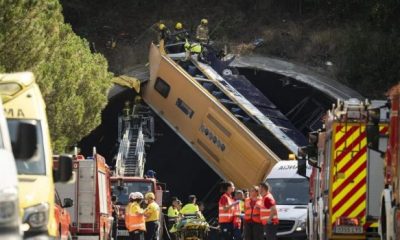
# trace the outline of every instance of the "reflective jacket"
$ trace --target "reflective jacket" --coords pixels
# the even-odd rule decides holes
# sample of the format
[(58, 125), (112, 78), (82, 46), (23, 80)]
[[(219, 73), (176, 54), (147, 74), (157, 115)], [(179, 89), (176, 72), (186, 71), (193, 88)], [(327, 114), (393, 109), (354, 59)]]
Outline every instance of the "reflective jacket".
[(262, 224), (265, 225), (267, 224), (269, 217), (272, 214), (270, 213), (274, 213), (274, 217), (272, 219), (272, 223), (277, 224), (279, 223), (279, 221), (276, 209), (275, 207), (275, 210), (267, 209), (264, 205), (265, 200), (266, 198), (275, 199), (269, 191), (262, 199), (262, 207), (260, 210), (260, 216)]
[(192, 215), (197, 214), (198, 211), (199, 213), (199, 209), (198, 205), (191, 203), (187, 203), (189, 204), (184, 205), (182, 209), (180, 211), (181, 214), (186, 215)]
[(240, 206), (241, 205), (238, 204), (234, 205), (232, 209), (233, 209), (233, 222), (234, 228), (241, 228), (241, 213)]
[(252, 209), (251, 204), (251, 200), (250, 198), (246, 198), (244, 207), (245, 209), (245, 214), (244, 218), (246, 222), (252, 221), (256, 223), (261, 223), (260, 213), (260, 209), (263, 208), (263, 204), (262, 199), (261, 197), (258, 197)]
[(189, 53), (200, 54), (202, 51), (202, 47), (200, 43), (192, 43), (190, 44), (187, 39), (184, 45), (185, 50), (191, 52)]
[(134, 203), (129, 203), (126, 208), (125, 219), (125, 225), (129, 232), (140, 230), (144, 231), (146, 230), (145, 223), (145, 218), (143, 214), (143, 210), (137, 202), (132, 202)]
[[(233, 208), (230, 208), (226, 210), (224, 210), (224, 206), (219, 203), (219, 223), (232, 223), (233, 221), (233, 217), (234, 213)], [(229, 205), (233, 204), (234, 200), (228, 194), (224, 193), (224, 195), (227, 199), (228, 200), (227, 205)]]
[(208, 26), (206, 26), (201, 24), (199, 25), (198, 26), (196, 30), (196, 39), (203, 43), (204, 43), (208, 42), (209, 38), (208, 32), (209, 34)]

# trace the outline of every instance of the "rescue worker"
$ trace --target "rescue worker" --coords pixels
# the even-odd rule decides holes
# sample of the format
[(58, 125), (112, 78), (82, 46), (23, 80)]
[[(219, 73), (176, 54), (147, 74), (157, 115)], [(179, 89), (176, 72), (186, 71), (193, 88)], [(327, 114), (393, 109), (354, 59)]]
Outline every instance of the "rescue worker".
[(203, 213), (205, 209), (205, 204), (202, 202), (198, 202), (197, 205), (198, 203), (199, 211), (199, 215), (200, 219), (205, 220), (206, 220), (203, 214)]
[(159, 205), (155, 202), (155, 196), (153, 192), (149, 192), (145, 194), (145, 199), (147, 203), (147, 206), (144, 212), (146, 224), (146, 227), (145, 240), (158, 240), (159, 238), (158, 234), (159, 232), (159, 225), (160, 209)]
[(186, 53), (186, 60), (188, 60), (191, 55), (194, 55), (196, 59), (197, 58), (200, 56), (200, 58), (202, 58), (201, 54), (203, 49), (201, 45), (202, 44), (196, 43), (189, 43), (189, 42), (186, 38), (184, 46)]
[(231, 196), (235, 189), (234, 184), (231, 182), (223, 182), (221, 185), (221, 192), (223, 193), (219, 201), (219, 214), (218, 216), (221, 233), (221, 238), (219, 239), (226, 240), (232, 240), (233, 238), (233, 234), (235, 206), (239, 205), (239, 201), (233, 201), (235, 200)]
[(171, 32), (170, 31), (166, 26), (165, 24), (161, 23), (159, 25), (159, 37), (158, 41), (164, 40), (165, 43), (169, 41), (170, 39)]
[(244, 200), (244, 194), (242, 190), (236, 190), (234, 194), (234, 199), (240, 203), (236, 206), (235, 207), (234, 212), (235, 210), (234, 217), (234, 238), (235, 240), (242, 239), (243, 226), (242, 221), (242, 215), (244, 212), (244, 203), (243, 198)]
[(146, 231), (146, 228), (144, 212), (140, 205), (143, 199), (143, 194), (139, 192), (132, 192), (129, 196), (129, 201), (130, 201), (126, 208), (125, 219), (125, 223), (127, 230), (128, 228), (129, 235), (129, 239), (132, 240), (139, 240), (143, 239), (144, 232)]
[(209, 36), (208, 21), (207, 19), (202, 19), (196, 30), (196, 40), (200, 42), (202, 44), (208, 44), (209, 40)]
[(263, 206), (262, 199), (259, 193), (259, 186), (253, 186), (250, 190), (249, 197), (245, 199), (244, 212), (245, 210), (244, 221), (244, 240), (254, 240), (263, 239), (264, 235), (263, 227), (260, 216), (260, 211)]
[[(179, 206), (179, 199), (176, 197), (172, 197), (172, 201), (171, 205), (168, 209), (167, 213), (168, 221), (168, 229), (171, 229), (176, 222), (177, 224), (178, 219), (180, 215)], [(176, 233), (171, 233), (171, 240), (177, 239)]]
[(183, 207), (180, 211), (181, 214), (186, 215), (198, 215), (199, 211), (199, 207), (196, 203), (197, 199), (195, 195), (189, 195), (188, 199), (188, 203), (185, 205)]
[(117, 205), (117, 197), (114, 195), (112, 195), (112, 216), (114, 220), (113, 222), (112, 231), (112, 235), (116, 240), (118, 226), (119, 212), (119, 205)]
[(261, 209), (260, 210), (260, 215), (261, 221), (264, 226), (264, 228), (266, 239), (271, 240), (276, 240), (276, 236), (279, 222), (276, 205), (275, 199), (271, 193), (271, 189), (268, 183), (262, 182), (264, 183), (260, 183), (260, 193), (262, 197), (262, 202), (263, 204)]
[(175, 25), (174, 32), (172, 34), (176, 42), (185, 42), (186, 39), (188, 39), (189, 35), (188, 31), (184, 28), (183, 29), (183, 24), (181, 22), (177, 22)]

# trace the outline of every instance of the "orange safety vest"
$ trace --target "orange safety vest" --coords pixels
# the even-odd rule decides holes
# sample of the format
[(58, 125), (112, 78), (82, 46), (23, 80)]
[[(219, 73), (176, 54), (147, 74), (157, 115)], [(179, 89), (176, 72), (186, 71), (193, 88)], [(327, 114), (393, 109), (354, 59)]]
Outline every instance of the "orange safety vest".
[(278, 216), (276, 210), (273, 210), (265, 208), (264, 204), (265, 200), (267, 197), (273, 199), (275, 199), (269, 191), (262, 199), (262, 207), (260, 210), (260, 215), (261, 223), (264, 225), (266, 225), (268, 221), (269, 216), (270, 218), (271, 213), (274, 213), (274, 218), (273, 216), (272, 221), (274, 224), (278, 224), (279, 222)]
[[(219, 203), (219, 223), (229, 223), (233, 222), (233, 218), (234, 212), (232, 208), (230, 208), (226, 210), (224, 210), (224, 206)], [(226, 196), (227, 200), (228, 198), (228, 203), (226, 204), (230, 205), (234, 202), (233, 199), (227, 194), (225, 192), (223, 196)]]
[(235, 228), (240, 228), (241, 226), (241, 213), (240, 204), (236, 204), (238, 205), (234, 205), (233, 210), (233, 223)]
[(251, 206), (251, 200), (250, 198), (246, 198), (245, 201), (245, 214), (244, 219), (247, 221), (252, 221), (256, 223), (261, 223), (260, 213), (260, 209), (264, 208), (263, 207), (262, 198), (260, 197), (258, 197), (253, 208)]
[(129, 232), (140, 230), (145, 231), (146, 229), (145, 222), (145, 218), (143, 214), (138, 214), (138, 212), (134, 209), (132, 208), (137, 207), (139, 210), (140, 208), (139, 206), (135, 206), (134, 203), (130, 203), (126, 208), (125, 219), (126, 228), (127, 228)]

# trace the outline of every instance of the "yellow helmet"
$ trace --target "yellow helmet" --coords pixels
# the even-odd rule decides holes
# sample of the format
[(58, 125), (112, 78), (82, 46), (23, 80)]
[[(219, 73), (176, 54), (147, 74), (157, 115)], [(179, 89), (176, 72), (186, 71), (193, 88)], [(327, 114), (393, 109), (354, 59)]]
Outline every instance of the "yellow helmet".
[(162, 22), (159, 26), (159, 30), (162, 30), (166, 28), (166, 27)]
[(145, 194), (145, 199), (151, 199), (155, 200), (155, 196), (153, 192), (149, 192)]
[(205, 24), (204, 25), (208, 24), (208, 20), (206, 19), (201, 19), (201, 24)]
[(178, 30), (182, 29), (183, 25), (182, 27), (182, 23), (178, 22), (177, 22), (175, 26), (175, 29)]

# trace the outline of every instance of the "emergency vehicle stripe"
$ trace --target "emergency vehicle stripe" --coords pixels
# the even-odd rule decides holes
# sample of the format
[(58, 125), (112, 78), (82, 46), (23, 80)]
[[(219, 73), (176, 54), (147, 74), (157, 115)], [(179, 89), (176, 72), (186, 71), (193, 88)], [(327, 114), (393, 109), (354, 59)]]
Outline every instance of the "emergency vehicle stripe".
[[(336, 127), (336, 132), (334, 138), (334, 158), (333, 165), (336, 169), (333, 176), (332, 197), (332, 216), (331, 221), (333, 225), (340, 217), (355, 218), (360, 219), (362, 223), (365, 223), (364, 227), (367, 227), (366, 222), (366, 197), (367, 157), (367, 143), (365, 126), (355, 126), (349, 127), (341, 125)], [(381, 127), (379, 132), (383, 134), (387, 132), (388, 127)], [(376, 225), (376, 221), (368, 224), (368, 226)]]
[(345, 132), (343, 136), (341, 136), (339, 140), (335, 142), (335, 149), (339, 148), (346, 140), (350, 136), (357, 130), (358, 130), (359, 127), (357, 126), (352, 126), (349, 130)]
[(364, 210), (366, 206), (366, 169), (367, 165), (366, 146), (366, 137), (365, 126), (355, 125), (346, 126), (344, 125), (340, 125), (335, 128), (341, 132), (335, 131), (333, 147), (334, 152), (333, 167), (336, 168), (332, 188), (332, 216), (331, 221), (333, 225), (336, 221), (340, 216), (354, 218)]
[(350, 198), (354, 196), (359, 189), (366, 183), (366, 178), (363, 178), (355, 187), (351, 189), (351, 191), (346, 194), (343, 198), (341, 198), (339, 202), (335, 204), (334, 202), (333, 212), (337, 212), (339, 208), (345, 204)]
[(340, 162), (343, 158), (347, 156), (347, 154), (351, 153), (351, 150), (353, 150), (353, 148), (359, 145), (361, 141), (365, 139), (366, 135), (366, 133), (363, 129), (363, 132), (353, 141), (336, 157), (335, 161), (336, 163)]
[(361, 164), (359, 168), (358, 168), (348, 177), (334, 190), (333, 195), (334, 196), (338, 195), (348, 184), (352, 182), (354, 178), (364, 170), (366, 169), (366, 162), (365, 162)]

